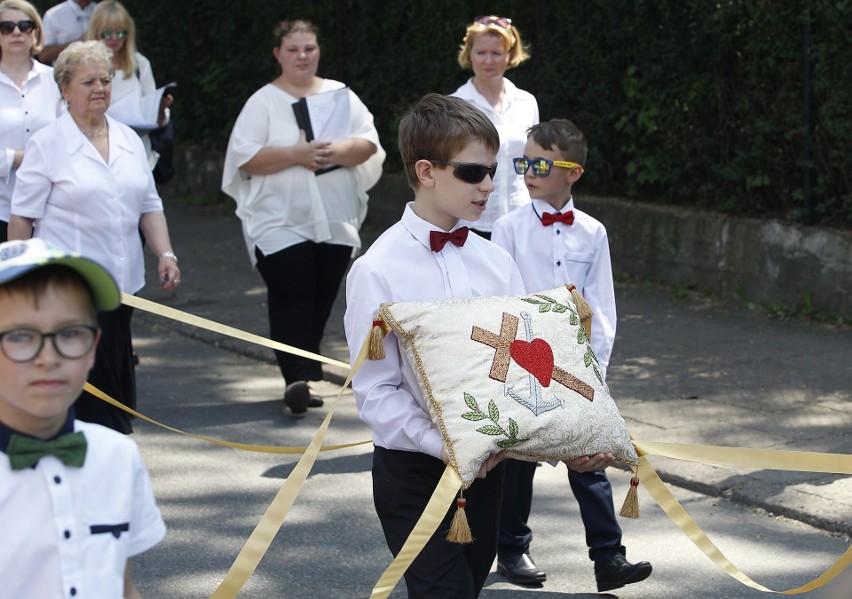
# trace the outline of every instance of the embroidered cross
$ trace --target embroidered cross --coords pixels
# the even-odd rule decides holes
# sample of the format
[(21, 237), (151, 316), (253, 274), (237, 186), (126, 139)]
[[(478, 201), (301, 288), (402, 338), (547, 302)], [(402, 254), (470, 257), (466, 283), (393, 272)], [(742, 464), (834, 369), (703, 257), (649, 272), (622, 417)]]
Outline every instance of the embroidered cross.
[[(543, 361), (539, 360), (529, 354), (528, 348), (540, 353), (544, 347), (550, 352), (551, 360), (548, 365), (552, 364), (552, 351), (546, 341), (539, 339), (534, 339), (529, 342), (516, 341), (519, 319), (513, 315), (503, 312), (499, 335), (477, 326), (472, 327), (471, 339), (489, 346), (495, 349), (495, 354), (490, 372), (489, 377), (502, 383), (506, 382), (510, 361), (513, 357), (522, 368), (532, 373), (531, 367)], [(551, 379), (582, 396), (590, 402), (594, 400), (594, 388), (573, 375), (553, 364), (551, 373), (533, 373), (545, 386), (549, 386), (549, 380), (541, 381), (549, 374)]]

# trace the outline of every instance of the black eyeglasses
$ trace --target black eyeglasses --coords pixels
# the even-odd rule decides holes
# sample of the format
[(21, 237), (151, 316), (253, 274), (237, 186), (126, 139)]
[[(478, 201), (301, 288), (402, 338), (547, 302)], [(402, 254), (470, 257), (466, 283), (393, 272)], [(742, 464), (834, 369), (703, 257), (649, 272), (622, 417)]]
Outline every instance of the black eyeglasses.
[(29, 20), (13, 21), (0, 21), (0, 34), (7, 35), (12, 34), (17, 26), (21, 33), (29, 33), (35, 29), (35, 21), (27, 19)]
[(66, 326), (52, 332), (44, 333), (32, 328), (19, 328), (0, 332), (0, 348), (5, 357), (14, 362), (22, 363), (34, 360), (42, 350), (46, 338), (50, 338), (57, 353), (62, 357), (68, 359), (78, 359), (88, 354), (94, 344), (98, 327), (93, 325), (77, 324)]
[(119, 40), (125, 40), (127, 36), (128, 30), (123, 28), (119, 28), (115, 29), (111, 28), (105, 28), (100, 31), (100, 35), (101, 39), (105, 40), (109, 39), (114, 36)]
[(496, 174), (498, 163), (487, 166), (475, 163), (467, 163), (447, 161), (441, 161), (429, 160), (434, 164), (444, 164), (454, 167), (454, 176), (458, 179), (470, 184), (477, 184), (483, 181), (486, 175), (490, 175), (492, 182)]
[(569, 169), (578, 168), (583, 172), (583, 167), (578, 163), (566, 161), (553, 161), (543, 158), (538, 158), (530, 159), (523, 157), (518, 158), (513, 158), (513, 164), (515, 172), (519, 175), (524, 175), (531, 166), (533, 169), (533, 173), (539, 177), (545, 177), (550, 175), (553, 166), (555, 166)]
[(487, 26), (490, 25), (495, 25), (506, 30), (511, 26), (512, 20), (508, 18), (496, 16), (481, 15), (476, 17), (474, 21), (475, 23)]

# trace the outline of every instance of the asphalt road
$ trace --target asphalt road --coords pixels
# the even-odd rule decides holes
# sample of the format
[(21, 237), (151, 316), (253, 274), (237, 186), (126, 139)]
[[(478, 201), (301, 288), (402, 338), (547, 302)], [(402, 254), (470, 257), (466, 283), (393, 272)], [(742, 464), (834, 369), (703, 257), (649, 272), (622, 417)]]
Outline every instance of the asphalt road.
[[(134, 560), (135, 577), (145, 599), (208, 597), (216, 588), (298, 458), (251, 453), (224, 448), (172, 433), (143, 422), (137, 423), (134, 438), (142, 449), (169, 532), (161, 545)], [(138, 377), (141, 412), (186, 431), (231, 441), (273, 445), (306, 445), (328, 410), (322, 407), (298, 418), (282, 413), (280, 376), (274, 366), (178, 334), (168, 328), (137, 317), (134, 328), (136, 348), (141, 360)], [(322, 454), (272, 546), (241, 594), (240, 598), (368, 598), (371, 588), (391, 560), (372, 506), (369, 444), (356, 448)], [(481, 597), (580, 598), (598, 596), (668, 599), (762, 598), (767, 594), (750, 589), (723, 573), (687, 539), (645, 493), (640, 493), (642, 518), (622, 521), (629, 559), (651, 561), (656, 569), (649, 580), (606, 595), (596, 594), (591, 562), (587, 558), (581, 521), (563, 469), (543, 465), (537, 473), (532, 520), (534, 558), (549, 575), (543, 588), (518, 588), (492, 572)], [(849, 539), (737, 503), (672, 487), (676, 496), (727, 556), (755, 581), (777, 590), (801, 586), (826, 569), (849, 547)], [(367, 429), (358, 419), (351, 396), (346, 395), (330, 427), (327, 444), (370, 439)], [(852, 580), (850, 574), (807, 596), (823, 599), (849, 599)], [(617, 501), (625, 495), (629, 477), (616, 470), (611, 476)], [(329, 405), (339, 388), (329, 382), (317, 385)], [(391, 597), (406, 597), (402, 582)]]

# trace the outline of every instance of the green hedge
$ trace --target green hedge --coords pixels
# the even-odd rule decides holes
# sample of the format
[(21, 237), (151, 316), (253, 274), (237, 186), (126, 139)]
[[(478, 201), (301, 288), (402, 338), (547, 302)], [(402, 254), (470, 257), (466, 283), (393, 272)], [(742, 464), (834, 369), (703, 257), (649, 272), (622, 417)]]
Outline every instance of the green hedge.
[[(807, 222), (846, 228), (852, 227), (852, 101), (851, 0), (587, 0), (579, 3), (491, 1), (489, 10), (512, 17), (531, 46), (533, 58), (508, 74), (512, 81), (537, 96), (543, 119), (566, 117), (575, 121), (590, 138), (590, 159), (579, 191), (702, 208), (733, 214)], [(141, 51), (152, 60), (158, 82), (178, 81), (179, 89), (173, 112), (180, 140), (223, 150), (232, 124), (248, 95), (276, 75), (271, 38), (272, 25), (282, 18), (304, 17), (319, 23), (322, 56), (319, 74), (348, 83), (372, 110), (389, 157), (387, 169), (399, 169), (395, 140), (399, 112), (427, 91), (451, 92), (469, 77), (454, 62), (466, 24), (482, 10), (480, 2), (454, 1), (337, 2), (246, 0), (240, 4), (213, 0), (128, 0), (125, 4), (137, 18)]]

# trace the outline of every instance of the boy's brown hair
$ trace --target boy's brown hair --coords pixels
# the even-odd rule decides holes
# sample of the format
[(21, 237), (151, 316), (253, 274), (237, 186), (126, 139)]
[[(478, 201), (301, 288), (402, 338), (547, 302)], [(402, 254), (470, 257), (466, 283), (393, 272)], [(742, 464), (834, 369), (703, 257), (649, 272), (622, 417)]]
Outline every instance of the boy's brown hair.
[(399, 125), (398, 146), (402, 157), (408, 184), (415, 191), (419, 184), (414, 165), (419, 160), (448, 161), (472, 142), (481, 141), (490, 151), (497, 152), (500, 144), (498, 132), (487, 116), (481, 111), (466, 101), (458, 98), (430, 92), (408, 109), (400, 121)]
[(527, 131), (527, 137), (546, 150), (553, 150), (555, 145), (557, 150), (561, 152), (564, 160), (574, 162), (584, 167), (586, 166), (587, 152), (588, 151), (586, 138), (580, 129), (572, 122), (566, 119), (553, 119), (549, 121), (540, 123), (533, 126)]
[(90, 307), (91, 320), (92, 324), (97, 324), (97, 315), (95, 307), (95, 299), (91, 288), (84, 278), (72, 268), (61, 265), (46, 265), (46, 266), (33, 270), (11, 281), (0, 284), (0, 296), (18, 295), (31, 298), (34, 305), (38, 308), (40, 298), (44, 296), (50, 286), (73, 289), (85, 296)]

